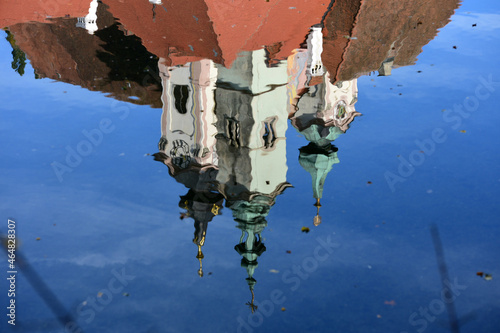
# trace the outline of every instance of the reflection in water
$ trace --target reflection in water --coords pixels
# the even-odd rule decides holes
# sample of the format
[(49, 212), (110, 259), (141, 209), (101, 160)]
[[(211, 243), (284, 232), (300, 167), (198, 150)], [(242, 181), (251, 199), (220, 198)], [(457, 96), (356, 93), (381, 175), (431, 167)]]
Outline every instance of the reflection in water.
[(300, 149), (299, 162), (312, 176), (314, 197), (317, 201), (318, 214), (314, 219), (314, 225), (320, 225), (319, 208), (325, 179), (333, 164), (338, 163), (337, 150), (331, 143), (344, 132), (358, 114), (354, 108), (357, 97), (356, 80), (332, 84), (328, 73), (324, 72), (321, 59), (322, 34), (321, 28), (313, 27), (307, 39), (306, 48), (295, 50), (286, 63), (281, 61), (270, 66), (269, 55), (265, 50), (242, 53), (229, 69), (208, 60), (202, 60), (179, 66), (164, 66), (165, 59), (160, 59), (159, 64), (163, 89), (162, 97), (163, 109), (161, 124), (162, 135), (159, 142), (159, 151), (154, 157), (168, 166), (170, 175), (189, 189), (187, 194), (181, 197), (179, 206), (187, 211), (180, 218), (191, 217), (195, 220), (195, 235), (193, 241), (198, 248), (196, 257), (200, 264), (198, 275), (203, 277), (202, 260), (204, 256), (201, 249), (205, 242), (208, 223), (220, 212), (224, 198), (242, 234), (235, 249), (242, 257), (241, 264), (249, 274), (246, 279), (252, 295), (252, 300), (249, 304), (254, 311), (254, 288), (256, 281), (254, 274), (258, 264), (257, 259), (266, 249), (260, 236), (267, 224), (266, 218), (278, 195), (291, 185), (286, 180), (286, 132), (289, 117), (294, 127), (311, 143)]
[(265, 51), (244, 52), (229, 70), (208, 60), (203, 60), (180, 66), (165, 66), (161, 58), (159, 64), (163, 88), (162, 135), (159, 142), (159, 153), (155, 154), (155, 159), (166, 164), (171, 175), (190, 190), (181, 198), (180, 206), (188, 211), (183, 215), (195, 218), (195, 236), (193, 240), (198, 247), (197, 259), (200, 263), (199, 275), (203, 276), (202, 264), (203, 254), (201, 249), (205, 241), (208, 223), (220, 212), (223, 198), (243, 233), (235, 249), (242, 257), (241, 265), (248, 271), (247, 282), (252, 294), (256, 281), (253, 276), (257, 263), (257, 259), (266, 249), (261, 240), (261, 232), (267, 226), (266, 217), (277, 196), (290, 186), (286, 181), (287, 166), (286, 161), (287, 99), (286, 88), (287, 72), (285, 63), (274, 67), (266, 66)]
[[(183, 0), (160, 1), (80, 0), (67, 6), (59, 1), (36, 1), (21, 5), (15, 0), (2, 1), (0, 13), (0, 27), (8, 27), (15, 43), (28, 57), (38, 76), (80, 85), (88, 89), (106, 92), (117, 99), (160, 107), (160, 81), (158, 77), (157, 58), (163, 58), (162, 64), (173, 66), (209, 59), (228, 68), (238, 59), (238, 54), (244, 51), (253, 51), (264, 47), (267, 56), (266, 65), (273, 66), (286, 59), (303, 41), (311, 51), (308, 56), (315, 57), (323, 51), (323, 58), (310, 59), (313, 75), (328, 71), (332, 82), (345, 82), (376, 70), (381, 75), (390, 75), (392, 68), (414, 64), (423, 46), (436, 36), (437, 30), (445, 25), (459, 4), (459, 0), (445, 0), (437, 9), (432, 2), (336, 0), (331, 8), (325, 3), (311, 5), (307, 2), (295, 1), (294, 6), (277, 0), (264, 2), (193, 0), (186, 7)], [(307, 39), (303, 38), (311, 26), (315, 27)], [(142, 46), (129, 45), (133, 40)]]
[[(36, 2), (30, 4), (33, 16), (18, 15), (18, 4), (11, 2), (14, 19), (0, 16), (0, 25), (8, 27), (8, 39), (13, 49), (13, 67), (20, 75), (24, 73), (25, 53), (29, 58), (37, 76), (76, 84), (91, 90), (102, 91), (117, 99), (163, 108), (159, 152), (153, 156), (168, 167), (170, 175), (187, 188), (187, 193), (180, 196), (179, 207), (186, 211), (180, 216), (193, 218), (196, 258), (199, 262), (198, 276), (203, 277), (203, 247), (207, 238), (208, 224), (222, 212), (224, 201), (242, 233), (235, 247), (248, 276), (246, 280), (253, 298), (248, 305), (254, 310), (255, 273), (258, 257), (267, 250), (260, 236), (267, 225), (266, 219), (278, 196), (291, 185), (287, 180), (286, 132), (289, 118), (292, 126), (310, 142), (299, 149), (299, 164), (311, 175), (313, 194), (317, 211), (312, 223), (317, 226), (322, 222), (319, 212), (326, 176), (339, 161), (334, 142), (360, 114), (354, 109), (358, 94), (356, 77), (377, 70), (379, 75), (390, 75), (394, 67), (413, 64), (423, 45), (435, 36), (437, 29), (445, 25), (458, 4), (457, 0), (445, 0), (438, 10), (428, 11), (432, 4), (416, 2), (336, 0), (333, 7), (297, 2), (296, 8), (279, 1), (253, 3), (237, 1), (239, 11), (234, 10), (234, 1), (192, 0), (189, 8), (180, 0), (162, 2), (158, 0), (125, 3), (119, 0), (77, 2), (71, 10), (62, 6), (52, 10)], [(391, 7), (400, 8), (406, 15), (396, 11)], [(243, 18), (240, 12), (249, 12)]]
[(314, 218), (314, 225), (317, 226), (322, 222), (319, 214), (320, 202), (326, 177), (334, 164), (339, 163), (337, 156), (337, 148), (331, 144), (337, 137), (348, 129), (349, 125), (359, 113), (355, 111), (354, 105), (357, 100), (357, 88), (356, 79), (332, 84), (328, 72), (323, 75), (321, 56), (323, 40), (320, 28), (313, 27), (308, 37), (307, 49), (295, 50), (294, 54), (288, 58), (288, 65), (289, 81), (287, 86), (289, 99), (289, 115), (292, 125), (310, 142), (307, 146), (300, 148), (299, 162), (303, 168), (312, 175), (313, 195), (316, 200), (317, 214)]

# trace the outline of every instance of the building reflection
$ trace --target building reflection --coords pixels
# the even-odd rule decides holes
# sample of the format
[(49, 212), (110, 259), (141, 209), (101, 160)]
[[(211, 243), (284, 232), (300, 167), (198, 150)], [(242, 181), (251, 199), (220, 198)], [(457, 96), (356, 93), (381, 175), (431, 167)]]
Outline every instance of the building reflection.
[(262, 241), (261, 234), (267, 224), (266, 218), (278, 195), (291, 186), (286, 180), (287, 167), (286, 160), (286, 141), (285, 137), (287, 128), (286, 83), (286, 68), (282, 63), (274, 67), (266, 65), (266, 56), (264, 50), (245, 52), (237, 58), (230, 69), (220, 68), (215, 95), (217, 120), (217, 150), (219, 157), (219, 172), (217, 176), (218, 190), (226, 198), (226, 206), (232, 211), (233, 217), (241, 231), (241, 237), (234, 249), (242, 256), (241, 266), (245, 268), (248, 276), (246, 280), (252, 295), (252, 300), (249, 304), (253, 312), (254, 306), (254, 287), (256, 283), (254, 272), (258, 265), (257, 259), (266, 249)]
[(382, 76), (391, 75), (393, 67), (412, 65), (421, 50), (447, 22), (458, 5), (458, 0), (444, 0), (438, 9), (433, 3), (336, 0), (334, 6), (297, 1), (297, 8), (276, 0), (258, 3), (241, 3), (237, 12), (232, 1), (193, 0), (188, 7), (181, 0), (163, 1), (78, 0), (71, 9), (59, 4), (50, 9), (51, 0), (27, 4), (24, 12), (17, 1), (5, 0), (0, 7), (0, 27), (8, 26), (8, 37), (20, 60), (25, 52), (39, 78), (45, 77), (108, 93), (115, 99), (162, 108), (161, 134), (155, 159), (168, 167), (170, 176), (186, 187), (186, 193), (180, 196), (178, 205), (183, 211), (180, 217), (194, 219), (193, 253), (199, 263), (198, 276), (203, 277), (203, 247), (208, 238), (208, 224), (224, 211), (230, 213), (242, 235), (235, 243), (252, 297), (250, 307), (254, 310), (254, 291), (258, 259), (266, 250), (261, 236), (267, 224), (268, 215), (278, 196), (291, 186), (287, 181), (286, 133), (289, 122), (309, 143), (298, 149), (299, 164), (311, 175), (312, 193), (316, 208), (313, 224), (317, 227), (321, 222), (320, 210), (326, 178), (335, 164), (339, 164), (338, 149), (333, 143), (360, 114), (354, 107), (358, 96), (357, 77), (376, 71)]
[(265, 50), (246, 52), (236, 59), (230, 70), (206, 59), (179, 66), (167, 66), (164, 59), (158, 60), (162, 82), (162, 94), (163, 110), (161, 120), (161, 137), (159, 141), (159, 152), (154, 154), (155, 160), (162, 162), (168, 167), (171, 176), (187, 187), (188, 193), (180, 197), (179, 206), (183, 209), (182, 218), (194, 218), (194, 241), (197, 247), (196, 257), (199, 262), (198, 276), (203, 276), (202, 260), (204, 256), (202, 248), (207, 238), (208, 225), (222, 210), (224, 200), (242, 234), (234, 249), (241, 255), (241, 264), (247, 272), (246, 281), (253, 298), (249, 305), (253, 308), (255, 279), (254, 275), (258, 258), (266, 249), (262, 241), (261, 234), (267, 224), (266, 218), (278, 195), (291, 185), (286, 180), (287, 169), (285, 136), (288, 125), (286, 82), (287, 74), (286, 63), (271, 67), (266, 64)]
[(163, 110), (161, 118), (161, 137), (158, 144), (159, 152), (154, 154), (155, 160), (163, 162), (169, 169), (170, 175), (188, 188), (188, 193), (180, 197), (179, 207), (186, 210), (181, 217), (193, 217), (195, 230), (193, 241), (198, 249), (196, 257), (199, 261), (198, 276), (203, 277), (202, 259), (205, 257), (201, 249), (205, 242), (208, 224), (222, 209), (223, 197), (217, 190), (215, 182), (219, 171), (215, 137), (216, 129), (213, 124), (216, 120), (214, 94), (217, 72), (213, 62), (209, 60), (204, 60), (177, 67), (173, 67), (164, 65), (164, 59), (160, 59), (159, 66), (163, 89), (162, 94)]
[(296, 50), (293, 55), (288, 58), (288, 69), (289, 81), (287, 86), (289, 99), (289, 116), (292, 124), (300, 134), (305, 137), (309, 144), (299, 149), (299, 163), (311, 175), (312, 181), (313, 197), (317, 200), (314, 204), (317, 208), (317, 213), (313, 220), (313, 225), (318, 226), (322, 220), (319, 214), (325, 181), (328, 174), (332, 169), (333, 165), (339, 163), (337, 155), (338, 149), (331, 143), (348, 129), (355, 117), (360, 115), (355, 109), (358, 93), (356, 79), (345, 81), (338, 81), (333, 85), (329, 72), (323, 72), (322, 57), (323, 36), (319, 27), (313, 27), (307, 39), (307, 48)]
[[(234, 249), (241, 255), (241, 265), (247, 272), (246, 281), (252, 296), (249, 306), (254, 309), (254, 288), (257, 281), (254, 276), (260, 255), (266, 250), (261, 234), (267, 225), (267, 217), (278, 196), (291, 185), (287, 181), (286, 133), (289, 121), (311, 143), (299, 149), (299, 163), (312, 175), (313, 195), (317, 200), (316, 205), (319, 209), (325, 179), (333, 164), (338, 163), (337, 150), (331, 143), (344, 132), (358, 114), (354, 107), (357, 97), (356, 79), (332, 85), (329, 75), (322, 66), (322, 29), (313, 26), (303, 49), (296, 49), (286, 62), (271, 63), (268, 51), (262, 50), (242, 53), (229, 69), (208, 60), (202, 60), (179, 66), (167, 66), (164, 59), (160, 59), (159, 64), (163, 90), (162, 95), (163, 109), (158, 153), (154, 157), (168, 166), (170, 175), (188, 188), (188, 193), (180, 197), (179, 207), (183, 208), (182, 218), (193, 218), (195, 228), (193, 242), (197, 245), (198, 275), (203, 277), (202, 248), (207, 237), (208, 225), (222, 210), (223, 200), (242, 233)], [(321, 219), (318, 214), (313, 222), (318, 225)]]

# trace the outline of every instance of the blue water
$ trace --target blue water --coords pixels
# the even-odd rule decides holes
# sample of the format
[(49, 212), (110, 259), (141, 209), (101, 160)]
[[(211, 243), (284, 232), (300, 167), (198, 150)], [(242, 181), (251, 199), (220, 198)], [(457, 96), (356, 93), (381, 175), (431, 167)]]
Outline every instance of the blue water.
[[(497, 59), (500, 48), (500, 9), (497, 3), (465, 1), (438, 36), (423, 48), (416, 65), (393, 69), (391, 76), (363, 76), (358, 79), (359, 94), (355, 109), (362, 114), (335, 142), (339, 160), (325, 180), (321, 211), (322, 224), (314, 228), (315, 209), (310, 176), (298, 162), (299, 148), (309, 143), (289, 123), (286, 135), (286, 181), (294, 186), (285, 190), (271, 207), (262, 237), (266, 247), (255, 270), (255, 313), (245, 303), (252, 301), (245, 269), (240, 266), (241, 257), (234, 249), (241, 239), (230, 209), (226, 207), (208, 225), (203, 261), (204, 277), (198, 277), (197, 247), (192, 243), (194, 229), (192, 218), (180, 219), (179, 197), (187, 193), (186, 187), (170, 176), (167, 167), (150, 156), (158, 151), (161, 110), (114, 100), (102, 93), (47, 79), (36, 80), (29, 62), (23, 77), (11, 69), (11, 47), (0, 32), (0, 111), (1, 173), (0, 231), (7, 233), (7, 218), (15, 219), (19, 249), (84, 332), (399, 332), (450, 332), (448, 315), (442, 301), (442, 286), (429, 225), (436, 224), (439, 229), (461, 332), (499, 332), (500, 322), (499, 254), (500, 178), (499, 132), (500, 70)], [(61, 332), (65, 330), (21, 271), (17, 276), (17, 327), (8, 325), (4, 314), (0, 326), (12, 332)], [(65, 161), (68, 146), (75, 148), (85, 138), (81, 131), (96, 129), (105, 118), (109, 131), (78, 165), (58, 178), (51, 164)], [(1, 306), (6, 312), (8, 284), (1, 278)], [(411, 158), (418, 160), (414, 167), (400, 174), (400, 165)], [(454, 111), (455, 105), (471, 107), (462, 114)], [(493, 275), (490, 281), (476, 275), (477, 271)], [(7, 277), (7, 264), (1, 274)], [(311, 232), (300, 231), (305, 225)]]

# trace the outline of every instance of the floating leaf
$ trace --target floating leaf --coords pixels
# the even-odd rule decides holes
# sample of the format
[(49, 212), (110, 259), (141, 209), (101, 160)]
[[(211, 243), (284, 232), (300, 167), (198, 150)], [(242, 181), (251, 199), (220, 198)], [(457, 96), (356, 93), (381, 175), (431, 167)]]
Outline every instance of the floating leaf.
[(476, 275), (482, 277), (483, 277), (484, 273), (482, 272), (477, 272)]
[(307, 233), (311, 230), (309, 228), (304, 226), (304, 227), (301, 228), (301, 231)]
[(285, 312), (283, 311), (286, 311), (286, 309), (287, 308), (283, 307), (282, 306), (281, 311)]
[(291, 251), (289, 250), (287, 250), (286, 253), (291, 254)]
[(42, 239), (39, 237), (36, 238), (37, 242), (38, 241)]
[(490, 274), (485, 274), (484, 279), (489, 281), (492, 280), (492, 275)]
[(460, 130), (460, 133), (466, 133), (466, 130)]

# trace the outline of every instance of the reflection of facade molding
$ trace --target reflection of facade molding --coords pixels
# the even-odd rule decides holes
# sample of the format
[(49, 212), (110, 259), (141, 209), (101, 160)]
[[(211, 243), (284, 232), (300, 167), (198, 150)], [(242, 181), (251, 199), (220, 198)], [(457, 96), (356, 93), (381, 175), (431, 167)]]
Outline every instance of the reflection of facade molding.
[(322, 125), (326, 127), (334, 126), (345, 132), (356, 116), (360, 115), (355, 109), (355, 105), (358, 93), (356, 79), (349, 81), (339, 82), (334, 86), (330, 81), (329, 74), (326, 72), (322, 83), (303, 89), (307, 91), (297, 100), (294, 114), (292, 118), (292, 124), (301, 131), (314, 123)]
[(345, 132), (349, 124), (357, 114), (354, 105), (357, 100), (358, 93), (356, 80), (341, 82), (334, 85), (330, 82), (329, 72), (323, 74), (323, 68), (314, 77), (310, 69), (315, 60), (321, 62), (322, 36), (321, 28), (313, 27), (308, 35), (307, 49), (297, 49), (287, 60), (288, 82), (287, 86), (288, 104), (288, 113), (293, 125), (301, 131), (313, 123), (319, 123), (325, 126), (336, 126)]
[(98, 30), (97, 21), (97, 13), (98, 1), (96, 0), (92, 0), (90, 4), (90, 6), (88, 14), (84, 17), (79, 17), (77, 22), (76, 27), (83, 28), (87, 30), (89, 34), (94, 34), (94, 32)]
[(162, 64), (162, 59), (160, 59), (159, 66), (162, 78), (163, 90), (162, 94), (163, 110), (161, 122), (162, 134), (159, 144), (159, 150), (171, 158), (170, 162), (182, 170), (193, 164), (200, 166), (217, 165), (217, 155), (215, 151), (215, 140), (216, 129), (214, 125), (216, 118), (214, 111), (215, 103), (213, 98), (217, 71), (212, 61), (204, 60), (177, 67), (169, 67)]
[(217, 131), (217, 150), (219, 158), (219, 171), (217, 178), (221, 191), (229, 201), (238, 199), (249, 200), (256, 195), (265, 195), (273, 198), (284, 190), (289, 185), (286, 181), (286, 142), (285, 135), (287, 128), (286, 69), (282, 66), (268, 68), (265, 63), (265, 50), (261, 50), (253, 52), (246, 52), (235, 61), (231, 69), (220, 68), (216, 93)]

